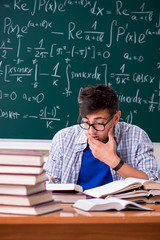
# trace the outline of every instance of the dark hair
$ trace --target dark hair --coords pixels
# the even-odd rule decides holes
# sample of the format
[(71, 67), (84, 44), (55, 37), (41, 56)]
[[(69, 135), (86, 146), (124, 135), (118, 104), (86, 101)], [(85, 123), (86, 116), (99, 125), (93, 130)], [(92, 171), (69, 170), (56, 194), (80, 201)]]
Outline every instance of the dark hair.
[(87, 86), (80, 92), (78, 100), (79, 100), (79, 111), (81, 116), (84, 117), (91, 113), (93, 113), (99, 110), (106, 109), (110, 115), (112, 115), (116, 113), (119, 109), (119, 102), (118, 97), (115, 91), (110, 86), (102, 84), (98, 84), (94, 86), (89, 85)]

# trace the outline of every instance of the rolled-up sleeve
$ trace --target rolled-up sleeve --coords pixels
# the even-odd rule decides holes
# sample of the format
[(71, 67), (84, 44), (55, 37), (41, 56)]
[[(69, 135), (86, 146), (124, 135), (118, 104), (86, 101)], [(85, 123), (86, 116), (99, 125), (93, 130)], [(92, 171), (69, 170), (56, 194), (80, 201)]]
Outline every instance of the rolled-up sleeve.
[(137, 145), (137, 149), (135, 154), (135, 161), (137, 164), (137, 169), (138, 169), (146, 173), (149, 179), (152, 180), (158, 181), (160, 180), (160, 176), (158, 167), (153, 151), (154, 153), (153, 145), (149, 138), (147, 134), (142, 130), (140, 135), (139, 136), (139, 141)]
[[(151, 180), (156, 181), (160, 181), (160, 170), (159, 170), (157, 162), (154, 155), (154, 151), (153, 144), (150, 139), (147, 133), (142, 129), (135, 125), (128, 124), (123, 122), (121, 122), (116, 125), (115, 131), (115, 135), (116, 145), (117, 155), (125, 162), (132, 167), (137, 169), (146, 173), (150, 181)], [(111, 169), (113, 177), (114, 180), (118, 180), (123, 179), (119, 174), (112, 169)]]
[[(62, 160), (62, 150), (60, 140), (60, 134), (58, 133), (53, 137), (50, 150), (49, 157), (45, 164), (44, 165), (44, 169), (46, 172), (47, 177), (50, 178), (51, 175), (55, 180), (55, 181), (59, 178), (61, 167), (60, 167)], [(57, 172), (56, 170), (56, 166), (59, 165), (58, 170)]]

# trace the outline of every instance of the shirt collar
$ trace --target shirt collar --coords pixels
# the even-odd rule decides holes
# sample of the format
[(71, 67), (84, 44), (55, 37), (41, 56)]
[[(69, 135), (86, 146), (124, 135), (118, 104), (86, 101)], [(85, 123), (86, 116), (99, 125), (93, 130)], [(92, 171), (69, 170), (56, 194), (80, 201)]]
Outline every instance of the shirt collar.
[(80, 128), (77, 141), (76, 144), (76, 151), (80, 151), (85, 149), (87, 145), (87, 138), (85, 134), (85, 130), (84, 130), (81, 128)]

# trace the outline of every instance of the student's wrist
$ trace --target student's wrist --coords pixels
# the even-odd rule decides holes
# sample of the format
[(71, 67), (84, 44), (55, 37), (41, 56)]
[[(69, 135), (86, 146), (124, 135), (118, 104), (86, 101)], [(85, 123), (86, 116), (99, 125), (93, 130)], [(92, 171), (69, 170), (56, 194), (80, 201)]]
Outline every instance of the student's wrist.
[(120, 159), (119, 158), (119, 163), (118, 161), (117, 165), (115, 165), (112, 169), (116, 171), (120, 170), (123, 165), (124, 165), (124, 161)]
[(117, 155), (116, 155), (112, 157), (112, 161), (110, 165), (111, 168), (113, 169), (118, 165), (121, 160)]

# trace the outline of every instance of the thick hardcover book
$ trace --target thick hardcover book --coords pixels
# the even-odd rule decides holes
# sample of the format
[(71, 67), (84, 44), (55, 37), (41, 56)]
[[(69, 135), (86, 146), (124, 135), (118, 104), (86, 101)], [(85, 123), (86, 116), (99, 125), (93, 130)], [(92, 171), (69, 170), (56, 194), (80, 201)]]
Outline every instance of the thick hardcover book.
[(35, 167), (37, 166), (19, 166), (15, 165), (17, 166), (9, 165), (1, 165), (0, 168), (0, 173), (1, 173), (5, 174), (3, 173), (16, 174), (20, 173), (23, 174), (41, 174), (43, 171), (43, 167), (39, 166)]
[(47, 155), (43, 152), (25, 151), (19, 150), (0, 150), (0, 164), (3, 165), (22, 165), (33, 166), (42, 166), (44, 162), (44, 156)]
[(66, 191), (64, 192), (54, 192), (53, 191), (52, 196), (55, 201), (59, 201), (63, 203), (75, 203), (77, 200), (82, 199), (86, 199), (86, 195), (82, 193), (74, 192), (75, 193), (70, 192), (66, 192)]
[(0, 184), (11, 184), (16, 185), (14, 184), (21, 185), (34, 185), (38, 183), (43, 182), (47, 180), (46, 174), (47, 173), (43, 172), (42, 173), (37, 175), (27, 174), (0, 174)]
[(55, 201), (50, 201), (50, 202), (37, 205), (33, 206), (22, 206), (0, 205), (0, 213), (3, 214), (17, 214), (24, 215), (41, 215), (49, 213), (56, 211), (63, 209), (62, 208), (60, 203)]
[(51, 192), (43, 191), (45, 192), (36, 193), (28, 196), (12, 195), (1, 195), (0, 198), (0, 205), (13, 205), (30, 206), (36, 205), (38, 204), (48, 202), (53, 200)]
[(45, 191), (45, 184), (46, 183), (42, 182), (34, 185), (18, 185), (4, 184), (0, 184), (0, 194), (17, 195), (29, 195), (39, 192)]

